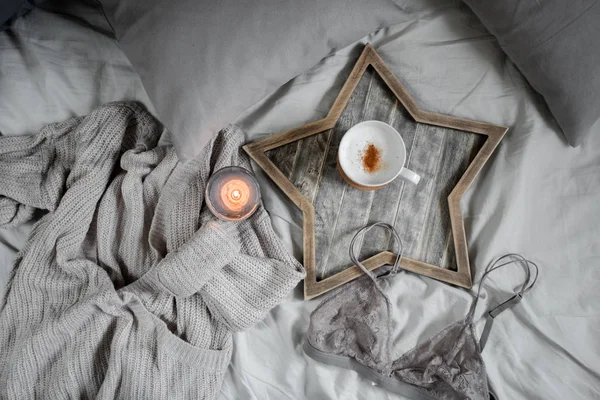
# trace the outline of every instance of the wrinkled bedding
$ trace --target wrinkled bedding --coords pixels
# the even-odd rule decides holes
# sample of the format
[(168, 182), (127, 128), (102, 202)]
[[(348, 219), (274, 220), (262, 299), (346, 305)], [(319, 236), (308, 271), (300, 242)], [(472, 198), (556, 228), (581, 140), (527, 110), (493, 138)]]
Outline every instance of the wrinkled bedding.
[[(405, 22), (376, 33), (332, 55), (282, 87), (236, 121), (251, 141), (324, 117), (366, 42), (371, 42), (422, 108), (511, 127), (496, 153), (462, 200), (466, 229), (476, 286), (487, 263), (507, 252), (519, 252), (538, 263), (541, 275), (535, 288), (527, 294), (521, 304), (497, 318), (483, 355), (491, 385), (500, 399), (600, 399), (600, 291), (600, 151), (600, 131), (584, 147), (570, 148), (540, 95), (535, 93), (470, 10), (460, 2), (446, 0), (396, 1), (405, 13)], [(109, 100), (139, 100), (151, 108), (139, 80), (109, 34), (90, 21), (97, 16), (90, 11), (81, 19), (36, 10), (17, 23), (14, 33), (0, 33), (0, 133), (5, 134), (33, 133), (42, 125), (82, 114)], [(252, 329), (235, 335), (233, 360), (221, 392), (222, 399), (400, 399), (351, 372), (315, 362), (301, 352), (310, 313), (322, 298), (304, 302), (301, 287)], [(471, 302), (470, 292), (406, 272), (385, 283), (395, 305), (394, 352), (399, 355), (465, 314)], [(302, 256), (301, 214), (257, 168), (265, 204), (272, 216), (274, 228), (297, 257)], [(476, 317), (508, 297), (522, 280), (522, 269), (508, 269), (486, 281)], [(27, 239), (27, 227), (18, 230), (0, 231), (0, 288), (5, 286), (13, 257)], [(49, 21), (59, 18), (60, 30)]]
[[(495, 258), (510, 251), (525, 255), (540, 264), (540, 280), (519, 306), (498, 317), (483, 355), (492, 386), (500, 399), (600, 399), (600, 342), (596, 339), (600, 328), (600, 216), (600, 132), (595, 132), (586, 147), (570, 148), (540, 95), (535, 93), (470, 10), (458, 1), (398, 1), (406, 12), (406, 22), (381, 31), (362, 41), (370, 41), (415, 99), (424, 109), (511, 127), (494, 156), (464, 197), (463, 206), (469, 249), (476, 285), (485, 267)], [(321, 298), (303, 303), (300, 292), (272, 312), (268, 318), (250, 331), (236, 335), (234, 361), (222, 393), (223, 398), (272, 399), (322, 398), (393, 399), (400, 398), (368, 383), (353, 372), (316, 363), (302, 354), (301, 343), (308, 325), (308, 316)], [(363, 45), (357, 44), (323, 60), (319, 65), (289, 83), (237, 121), (251, 141), (325, 116)], [(465, 314), (471, 299), (466, 291), (405, 272), (389, 283), (396, 307), (395, 352), (399, 355)], [(301, 246), (301, 216), (258, 170), (267, 204), (277, 229), (299, 255)], [(477, 315), (507, 299), (523, 278), (523, 271), (516, 267), (496, 274), (486, 281)]]

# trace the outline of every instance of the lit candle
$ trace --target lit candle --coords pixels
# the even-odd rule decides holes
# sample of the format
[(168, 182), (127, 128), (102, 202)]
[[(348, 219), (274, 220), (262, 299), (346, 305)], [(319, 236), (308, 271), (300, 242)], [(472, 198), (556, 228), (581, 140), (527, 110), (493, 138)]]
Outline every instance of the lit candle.
[(221, 219), (233, 221), (242, 220), (247, 218), (253, 214), (257, 208), (260, 200), (260, 193), (258, 184), (255, 178), (246, 169), (238, 167), (226, 167), (219, 170), (212, 175), (207, 183), (206, 194), (206, 202), (208, 207), (214, 215)]

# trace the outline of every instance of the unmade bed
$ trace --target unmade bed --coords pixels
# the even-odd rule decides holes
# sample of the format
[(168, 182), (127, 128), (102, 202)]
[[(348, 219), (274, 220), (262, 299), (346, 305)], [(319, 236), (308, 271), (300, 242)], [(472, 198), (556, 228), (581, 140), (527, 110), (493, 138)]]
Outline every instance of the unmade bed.
[[(250, 142), (322, 118), (328, 111), (365, 43), (370, 42), (423, 109), (511, 127), (498, 149), (462, 201), (475, 289), (487, 264), (508, 251), (523, 254), (540, 265), (540, 276), (536, 287), (520, 305), (498, 318), (483, 355), (491, 384), (499, 399), (600, 399), (600, 345), (597, 338), (600, 327), (600, 241), (600, 131), (590, 137), (585, 146), (569, 147), (541, 96), (536, 93), (467, 6), (460, 2), (441, 1), (403, 2), (404, 22), (381, 30), (329, 56), (245, 112), (236, 122)], [(98, 7), (82, 5), (60, 14), (50, 6), (34, 10), (15, 22), (13, 29), (0, 33), (0, 132), (4, 135), (32, 134), (46, 124), (89, 113), (101, 104), (114, 100), (137, 100), (154, 112), (139, 78), (120, 49)], [(321, 300), (304, 301), (300, 287), (255, 327), (235, 335), (233, 358), (219, 396), (224, 399), (341, 399), (400, 398), (349, 371), (317, 363), (301, 351), (311, 312)], [(471, 292), (403, 271), (386, 287), (396, 308), (394, 353), (401, 354), (466, 313), (472, 300)], [(302, 252), (302, 215), (259, 168), (255, 168), (265, 204), (275, 229), (290, 251), (300, 259)], [(31, 226), (0, 231), (0, 288), (5, 288), (14, 257), (24, 244)], [(523, 281), (522, 271), (492, 276), (482, 291), (482, 304), (500, 299)]]

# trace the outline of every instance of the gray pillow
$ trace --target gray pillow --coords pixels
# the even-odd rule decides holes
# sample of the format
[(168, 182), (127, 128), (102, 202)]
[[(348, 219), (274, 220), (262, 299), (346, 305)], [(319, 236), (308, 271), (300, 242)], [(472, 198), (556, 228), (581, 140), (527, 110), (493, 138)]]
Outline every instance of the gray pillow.
[(22, 16), (32, 9), (40, 4), (46, 0), (0, 0), (0, 32), (10, 27), (11, 24), (18, 18)]
[(495, 35), (503, 49), (527, 79), (533, 88), (543, 95), (550, 109), (571, 145), (576, 146), (584, 142), (586, 136), (600, 131), (600, 3), (593, 0), (464, 0), (481, 20), (491, 33)]
[(121, 45), (141, 79), (162, 121), (171, 132), (179, 156), (184, 159), (196, 156), (213, 135), (243, 112), (295, 76), (314, 65), (326, 55), (357, 40), (375, 30), (399, 22), (402, 16), (400, 9), (390, 0), (152, 0), (100, 0)]

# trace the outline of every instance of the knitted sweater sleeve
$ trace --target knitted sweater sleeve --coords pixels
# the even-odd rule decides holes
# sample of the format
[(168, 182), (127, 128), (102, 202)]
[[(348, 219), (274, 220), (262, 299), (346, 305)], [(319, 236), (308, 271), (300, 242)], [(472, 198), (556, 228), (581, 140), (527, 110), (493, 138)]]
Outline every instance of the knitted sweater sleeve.
[(305, 276), (303, 267), (285, 248), (279, 237), (274, 232), (267, 212), (261, 209), (257, 216), (242, 222), (243, 226), (232, 232), (231, 239), (241, 242), (240, 251), (222, 269), (215, 273), (211, 281), (203, 287), (200, 293), (214, 316), (227, 326), (232, 331), (244, 330), (263, 318), (268, 311), (280, 303)]
[(176, 250), (171, 252), (153, 268), (135, 282), (134, 288), (152, 292), (161, 292), (176, 297), (188, 297), (198, 292), (226, 265), (240, 252), (240, 244), (232, 240), (227, 233), (227, 226), (221, 225), (217, 222), (211, 221), (200, 228), (186, 243)]
[(19, 225), (33, 218), (36, 209), (53, 211), (58, 204), (64, 189), (65, 180), (75, 158), (75, 136), (72, 132), (81, 119), (72, 119), (63, 123), (50, 125), (35, 135), (7, 137), (0, 137), (0, 227), (10, 227)]
[(211, 312), (212, 316), (226, 325), (229, 330), (236, 331), (246, 329), (264, 317), (267, 312), (281, 302), (305, 275), (303, 267), (289, 254), (273, 230), (267, 213), (262, 208), (257, 215), (248, 220), (236, 223), (226, 222), (208, 221), (180, 248), (170, 253), (152, 269), (134, 283), (130, 289), (153, 293), (157, 291), (177, 297), (201, 296)]

